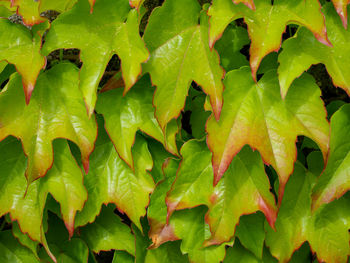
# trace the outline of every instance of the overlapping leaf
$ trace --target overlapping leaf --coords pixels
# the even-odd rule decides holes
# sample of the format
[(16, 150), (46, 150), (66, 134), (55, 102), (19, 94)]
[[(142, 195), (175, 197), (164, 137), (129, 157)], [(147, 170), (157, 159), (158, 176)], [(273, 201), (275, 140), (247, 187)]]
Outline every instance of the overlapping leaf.
[(254, 79), (261, 61), (264, 56), (273, 51), (278, 51), (281, 44), (281, 38), (287, 24), (299, 24), (306, 27), (313, 32), (317, 39), (324, 44), (330, 45), (326, 33), (326, 29), (324, 23), (324, 18), (320, 10), (320, 5), (318, 0), (297, 0), (293, 1), (285, 0), (275, 0), (272, 5), (270, 0), (261, 0), (256, 2), (256, 10), (252, 10), (244, 5), (236, 5), (230, 0), (214, 0), (212, 5), (208, 13), (211, 17), (210, 24), (210, 45), (213, 46), (215, 42), (221, 35), (228, 24), (234, 20), (240, 18), (244, 18), (248, 28), (249, 35), (252, 41), (250, 49), (250, 63)]
[(38, 180), (27, 186), (24, 174), (26, 165), (26, 160), (19, 142), (13, 138), (9, 138), (0, 143), (0, 152), (2, 161), (0, 165), (1, 182), (0, 201), (0, 216), (10, 212), (11, 220), (17, 220), (22, 232), (27, 233), (34, 240), (41, 242), (47, 248), (43, 227), (43, 215), (47, 194), (50, 193), (61, 204), (61, 212), (67, 228), (72, 236), (73, 235), (75, 214), (77, 210), (81, 210), (87, 197), (87, 194), (82, 182), (82, 172), (70, 152), (67, 142), (63, 140), (54, 142), (55, 156), (55, 161), (47, 176)]
[(153, 191), (154, 185), (152, 178), (147, 171), (152, 169), (153, 164), (152, 159), (147, 147), (147, 142), (141, 136), (137, 136), (133, 147), (134, 167), (134, 171), (119, 157), (112, 143), (100, 126), (99, 134), (99, 138), (96, 143), (96, 147), (91, 158), (91, 169), (84, 179), (84, 183), (88, 193), (88, 199), (81, 213), (77, 214), (76, 226), (84, 225), (88, 223), (92, 223), (101, 210), (102, 204), (114, 203), (121, 212), (126, 213), (133, 223), (141, 229), (140, 221), (140, 217), (145, 215), (146, 211), (145, 208), (149, 202), (149, 194)]
[(125, 92), (136, 82), (138, 76), (141, 72), (141, 63), (147, 60), (148, 53), (139, 34), (138, 14), (136, 10), (130, 10), (129, 0), (97, 0), (92, 13), (90, 13), (90, 7), (87, 1), (80, 1), (70, 10), (62, 14), (53, 22), (43, 47), (43, 53), (47, 55), (54, 50), (62, 48), (77, 48), (81, 50), (80, 56), (83, 63), (80, 74), (80, 85), (90, 116), (93, 112), (96, 101), (96, 91), (107, 64), (113, 54), (117, 54), (121, 60), (121, 66), (126, 89)]
[(131, 6), (137, 8), (135, 9), (139, 9), (141, 5), (142, 5), (145, 0), (129, 0), (129, 2)]
[(87, 171), (89, 166), (89, 156), (93, 149), (97, 131), (94, 118), (89, 119), (86, 110), (82, 96), (78, 86), (79, 80), (79, 75), (78, 70), (74, 65), (67, 63), (63, 63), (58, 65), (42, 74), (39, 78), (29, 106), (26, 106), (22, 89), (21, 78), (18, 74), (14, 75), (10, 80), (5, 90), (0, 93), (0, 141), (10, 135), (21, 138), (25, 154), (28, 156), (28, 163), (26, 174), (29, 184), (39, 177), (43, 177), (52, 164), (53, 160), (52, 140), (56, 138), (66, 138), (72, 141), (78, 145), (80, 149), (85, 170)]
[[(181, 150), (181, 153), (184, 158), (178, 171), (176, 180), (167, 196), (168, 214), (168, 219), (173, 211), (197, 206), (203, 204), (208, 206), (209, 210), (206, 216), (206, 220), (209, 224), (212, 235), (206, 241), (206, 245), (215, 244), (220, 244), (224, 242), (229, 241), (234, 234), (235, 228), (238, 223), (240, 216), (244, 214), (250, 214), (260, 210), (264, 213), (272, 227), (276, 217), (276, 210), (274, 198), (269, 190), (270, 186), (259, 154), (246, 147), (242, 151), (234, 160), (225, 175), (223, 180), (214, 188), (212, 184), (213, 178), (213, 172), (211, 162), (211, 155), (205, 144), (194, 141), (188, 141)], [(194, 161), (196, 164), (195, 168), (193, 165)]]
[(342, 22), (344, 27), (347, 28), (348, 24), (347, 11), (347, 7), (350, 2), (350, 0), (332, 0), (332, 1), (337, 12), (341, 18)]
[(350, 227), (350, 216), (348, 208), (350, 204), (349, 198), (338, 200), (330, 204), (323, 209), (312, 215), (311, 210), (311, 190), (316, 178), (311, 173), (307, 173), (301, 165), (297, 164), (294, 172), (286, 187), (285, 196), (282, 202), (276, 223), (276, 231), (267, 226), (267, 230), (266, 243), (270, 248), (271, 253), (278, 258), (280, 262), (287, 262), (291, 257), (293, 252), (298, 248), (306, 241), (308, 241), (313, 251), (316, 252), (318, 259), (322, 262), (346, 262), (347, 258), (350, 253), (349, 241), (350, 241), (348, 230)]
[(102, 209), (100, 214), (93, 223), (86, 226), (80, 229), (80, 233), (82, 238), (88, 245), (90, 249), (96, 253), (99, 253), (100, 251), (117, 250), (124, 250), (133, 255), (135, 252), (135, 241), (130, 228), (126, 225), (122, 223), (120, 218), (113, 213), (113, 207), (108, 207)]
[(334, 9), (334, 7), (329, 3), (324, 6), (322, 10), (325, 13), (328, 36), (333, 46), (329, 47), (319, 43), (310, 32), (303, 28), (300, 29), (294, 37), (285, 41), (282, 46), (283, 50), (279, 57), (280, 66), (278, 70), (282, 96), (286, 94), (289, 87), (295, 78), (299, 76), (313, 64), (323, 63), (332, 78), (334, 85), (342, 88), (350, 95), (350, 71), (348, 66), (350, 62), (350, 48), (348, 44), (350, 40), (350, 29), (345, 29), (341, 24), (341, 20)]
[(268, 71), (258, 83), (253, 82), (249, 68), (245, 67), (238, 70), (232, 71), (226, 75), (224, 97), (225, 103), (218, 123), (212, 116), (207, 123), (207, 129), (208, 135), (207, 140), (209, 147), (213, 153), (213, 164), (216, 184), (229, 166), (233, 158), (245, 144), (249, 144), (252, 148), (258, 149), (265, 163), (271, 164), (279, 175), (279, 201), (282, 197), (284, 186), (293, 170), (293, 165), (296, 159), (296, 151), (295, 142), (298, 135), (305, 135), (317, 142), (325, 158), (328, 151), (329, 131), (329, 125), (326, 119), (326, 112), (324, 108), (320, 90), (310, 75), (304, 75), (299, 79), (295, 81), (286, 98), (282, 101), (276, 71)]
[[(154, 99), (154, 104), (156, 108), (156, 116), (163, 130), (167, 123), (174, 118), (178, 117), (184, 106), (189, 87), (192, 81), (197, 82), (210, 97), (211, 102), (215, 116), (219, 117), (222, 105), (222, 94), (223, 86), (221, 80), (223, 75), (223, 71), (219, 65), (219, 59), (216, 52), (210, 51), (208, 41), (208, 18), (204, 12), (200, 13), (200, 7), (197, 1), (189, 0), (166, 0), (162, 6), (154, 11), (151, 16), (145, 32), (144, 38), (151, 55), (149, 60), (145, 65), (144, 69), (150, 73), (153, 84), (157, 86)], [(197, 23), (200, 18), (200, 24)]]
[(331, 128), (330, 151), (326, 169), (325, 169), (313, 190), (313, 209), (317, 209), (323, 204), (328, 203), (335, 199), (339, 198), (350, 189), (350, 142), (348, 136), (350, 133), (350, 107), (348, 105), (342, 107), (339, 111), (334, 114), (331, 120)]
[(8, 19), (0, 19), (0, 61), (5, 60), (9, 63), (14, 64), (17, 70), (22, 76), (23, 86), (27, 104), (28, 104), (40, 70), (46, 65), (46, 59), (40, 54), (41, 42), (41, 37), (48, 24), (39, 25), (32, 28), (32, 31), (21, 25), (11, 23)]
[(159, 125), (154, 115), (154, 108), (152, 104), (154, 90), (148, 78), (144, 77), (123, 97), (123, 89), (118, 88), (100, 94), (97, 103), (96, 108), (97, 112), (103, 114), (105, 121), (106, 129), (114, 144), (118, 153), (125, 162), (133, 168), (133, 161), (131, 151), (132, 146), (135, 140), (135, 136), (138, 129), (151, 136), (161, 142), (172, 153), (177, 154), (176, 142), (174, 133), (166, 134)]
[(161, 263), (165, 262), (172, 263), (189, 263), (188, 257), (186, 255), (182, 255), (181, 251), (180, 250), (180, 242), (169, 242), (164, 244), (157, 249), (153, 250), (152, 249), (147, 251), (146, 260), (145, 258), (145, 263)]

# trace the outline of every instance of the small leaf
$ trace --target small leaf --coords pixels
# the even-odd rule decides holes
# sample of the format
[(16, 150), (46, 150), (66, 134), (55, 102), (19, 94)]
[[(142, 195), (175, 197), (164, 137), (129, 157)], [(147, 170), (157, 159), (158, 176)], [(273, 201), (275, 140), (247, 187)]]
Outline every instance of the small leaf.
[(69, 139), (78, 145), (80, 149), (85, 170), (87, 171), (89, 166), (89, 156), (93, 149), (97, 131), (94, 118), (89, 119), (85, 108), (83, 99), (78, 87), (79, 76), (77, 67), (69, 63), (63, 63), (57, 65), (51, 69), (40, 75), (34, 92), (30, 104), (26, 106), (22, 90), (21, 77), (17, 74), (13, 76), (6, 87), (0, 94), (0, 141), (10, 135), (16, 136), (21, 139), (24, 151), (28, 158), (28, 164), (26, 174), (29, 184), (38, 178), (44, 176), (53, 163), (53, 156), (52, 141), (56, 138), (65, 138)]
[(82, 211), (77, 215), (76, 226), (81, 226), (94, 221), (95, 217), (99, 214), (102, 204), (114, 203), (120, 212), (125, 213), (137, 227), (141, 228), (140, 221), (140, 217), (146, 214), (146, 208), (149, 202), (149, 194), (154, 190), (154, 183), (147, 171), (151, 170), (153, 165), (152, 159), (147, 147), (147, 143), (141, 136), (137, 136), (132, 151), (134, 158), (134, 171), (119, 157), (112, 143), (103, 129), (103, 124), (99, 123), (99, 137), (96, 143), (95, 149), (91, 157), (91, 169), (88, 174), (84, 176), (84, 184), (88, 192), (88, 199)]
[(283, 95), (287, 94), (288, 89), (294, 79), (300, 75), (312, 65), (314, 64), (323, 63), (332, 79), (334, 85), (343, 88), (350, 96), (350, 71), (348, 66), (350, 62), (349, 56), (350, 52), (350, 47), (348, 44), (350, 40), (350, 29), (344, 29), (341, 23), (341, 20), (334, 9), (333, 5), (328, 3), (323, 6), (322, 10), (326, 18), (326, 23), (329, 40), (330, 40), (333, 46), (329, 47), (319, 43), (310, 32), (303, 28), (299, 29), (296, 36), (285, 41), (282, 46), (282, 51), (278, 58), (280, 65), (278, 71), (281, 88), (281, 94)]
[(99, 253), (100, 251), (119, 250), (124, 250), (131, 254), (135, 254), (135, 248), (134, 237), (131, 232), (131, 229), (121, 221), (121, 220), (113, 211), (113, 207), (103, 207), (100, 214), (93, 223), (87, 225), (79, 229), (83, 240), (86, 241), (90, 249), (94, 251), (94, 253)]
[(167, 141), (166, 135), (162, 130), (154, 116), (154, 112), (155, 110), (152, 104), (154, 90), (148, 78), (143, 78), (123, 97), (123, 90), (119, 88), (108, 91), (100, 94), (97, 102), (96, 109), (98, 112), (104, 116), (106, 129), (119, 155), (132, 169), (134, 165), (131, 149), (135, 139), (136, 132), (140, 130), (162, 143), (168, 150), (174, 154), (177, 154), (175, 135), (172, 139), (172, 141)]
[(317, 209), (322, 205), (330, 202), (341, 197), (344, 194), (350, 189), (350, 145), (348, 137), (350, 133), (350, 105), (345, 105), (340, 110), (335, 113), (331, 119), (331, 128), (330, 149), (329, 156), (326, 168), (322, 174), (313, 190), (313, 210)]
[(45, 43), (43, 47), (43, 53), (47, 55), (54, 50), (62, 48), (77, 48), (81, 50), (81, 59), (83, 63), (80, 73), (80, 87), (82, 91), (88, 110), (90, 116), (93, 112), (96, 101), (96, 91), (100, 80), (109, 61), (113, 54), (117, 54), (121, 60), (121, 65), (126, 89), (125, 94), (137, 80), (138, 75), (141, 73), (141, 63), (146, 61), (148, 57), (148, 53), (139, 34), (138, 14), (136, 10), (130, 10), (129, 0), (98, 0), (94, 6), (94, 11), (90, 14), (90, 7), (87, 1), (83, 0), (78, 2), (72, 9), (62, 14), (52, 23), (51, 28), (46, 37)]
[(36, 257), (31, 250), (21, 245), (13, 236), (10, 230), (6, 230), (8, 231), (4, 231), (0, 232), (0, 260), (1, 262), (26, 263), (38, 263), (41, 261), (36, 258)]
[[(186, 98), (191, 82), (194, 81), (203, 88), (204, 92), (209, 95), (214, 114), (218, 119), (222, 105), (222, 93), (223, 87), (221, 79), (223, 75), (223, 71), (219, 65), (219, 58), (216, 52), (210, 51), (208, 39), (208, 18), (204, 12), (200, 12), (200, 7), (197, 1), (189, 0), (166, 0), (162, 6), (154, 11), (151, 16), (144, 35), (145, 42), (151, 54), (149, 61), (144, 65), (144, 70), (150, 73), (153, 84), (157, 86), (154, 98), (154, 104), (156, 108), (156, 116), (163, 130), (167, 123), (174, 118), (177, 118), (184, 107)], [(200, 24), (197, 23), (199, 18)]]
[(294, 82), (286, 98), (282, 100), (276, 72), (269, 70), (257, 84), (253, 81), (248, 67), (232, 71), (226, 75), (224, 98), (225, 102), (219, 122), (212, 117), (207, 121), (208, 145), (213, 153), (213, 163), (215, 179), (214, 184), (218, 182), (233, 158), (245, 144), (249, 144), (252, 148), (259, 150), (265, 163), (273, 166), (279, 176), (279, 202), (282, 198), (284, 186), (293, 170), (293, 165), (296, 159), (296, 151), (295, 142), (298, 135), (305, 135), (317, 142), (326, 160), (328, 150), (329, 132), (329, 125), (326, 119), (326, 114), (323, 102), (320, 97), (321, 93), (313, 78), (309, 75), (304, 75)]
[[(1, 42), (0, 49), (0, 61), (5, 60), (9, 63), (14, 64), (17, 70), (21, 75), (25, 96), (26, 103), (28, 104), (40, 71), (46, 64), (46, 58), (40, 54), (42, 31), (42, 25), (33, 27), (32, 31), (21, 25), (11, 23), (8, 19), (0, 19), (0, 38)], [(44, 26), (48, 27), (48, 22)]]
[(256, 2), (256, 10), (252, 10), (244, 5), (236, 5), (230, 0), (214, 0), (210, 8), (208, 13), (211, 17), (210, 22), (210, 43), (212, 47), (217, 39), (219, 39), (224, 30), (229, 23), (240, 18), (244, 18), (248, 28), (249, 35), (251, 40), (250, 55), (250, 63), (254, 80), (256, 77), (256, 73), (263, 57), (273, 51), (278, 51), (280, 47), (282, 39), (282, 35), (285, 29), (288, 24), (299, 24), (307, 28), (312, 31), (318, 40), (324, 44), (331, 45), (327, 37), (323, 14), (320, 11), (320, 5), (318, 0), (296, 0), (292, 1), (286, 0), (275, 0), (272, 5), (270, 0), (261, 0)]

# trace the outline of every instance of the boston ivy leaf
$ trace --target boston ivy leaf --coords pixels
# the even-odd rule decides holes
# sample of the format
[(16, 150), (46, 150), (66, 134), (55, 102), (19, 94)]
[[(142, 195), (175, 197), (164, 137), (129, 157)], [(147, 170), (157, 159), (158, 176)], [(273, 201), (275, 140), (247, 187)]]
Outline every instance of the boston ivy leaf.
[(260, 263), (261, 261), (257, 258), (255, 257), (253, 253), (243, 247), (241, 243), (236, 239), (233, 247), (228, 247), (227, 250), (226, 254), (225, 259), (222, 263), (229, 263), (233, 262), (242, 263)]
[(350, 47), (348, 44), (350, 40), (350, 29), (345, 29), (341, 24), (341, 20), (334, 9), (333, 5), (329, 3), (324, 5), (322, 10), (325, 15), (328, 36), (333, 46), (329, 47), (321, 44), (315, 40), (314, 36), (310, 32), (303, 28), (299, 29), (295, 37), (294, 37), (285, 41), (282, 46), (283, 50), (279, 56), (279, 60), (280, 66), (278, 70), (282, 96), (286, 94), (290, 85), (296, 77), (300, 75), (313, 64), (323, 63), (332, 78), (334, 85), (342, 88), (350, 95), (350, 71), (348, 66), (350, 62)]
[(205, 137), (206, 135), (205, 128), (205, 124), (211, 113), (209, 111), (205, 111), (204, 106), (206, 100), (206, 96), (204, 94), (202, 95), (196, 96), (191, 102), (191, 112), (190, 121), (192, 133), (193, 137), (197, 139), (201, 139)]
[(100, 214), (93, 223), (87, 225), (81, 228), (80, 229), (80, 233), (84, 241), (86, 241), (90, 249), (97, 253), (101, 251), (118, 250), (124, 250), (131, 254), (135, 254), (135, 241), (130, 228), (122, 222), (120, 218), (113, 212), (113, 206), (103, 207)]
[(117, 54), (121, 60), (121, 65), (126, 89), (126, 93), (136, 81), (138, 76), (141, 72), (141, 63), (147, 60), (148, 53), (139, 34), (138, 14), (136, 10), (130, 10), (130, 8), (128, 0), (98, 0), (94, 6), (94, 11), (90, 14), (90, 7), (87, 1), (80, 1), (70, 10), (59, 16), (52, 24), (51, 28), (46, 37), (46, 41), (43, 47), (43, 52), (46, 56), (52, 51), (61, 48), (77, 48), (81, 50), (80, 56), (83, 63), (80, 74), (80, 85), (90, 116), (93, 112), (96, 101), (96, 91), (107, 64), (113, 54)]
[(43, 22), (47, 20), (46, 19), (40, 16), (39, 8), (40, 4), (40, 1), (26, 0), (1, 0), (4, 1), (11, 2), (11, 7), (16, 7), (17, 9), (17, 14), (21, 16), (23, 18), (23, 22), (25, 25), (32, 26)]
[(271, 164), (279, 175), (279, 202), (282, 198), (284, 186), (293, 170), (293, 165), (296, 159), (296, 151), (295, 142), (298, 135), (305, 135), (317, 142), (325, 158), (328, 151), (329, 127), (323, 102), (320, 97), (321, 93), (313, 78), (309, 75), (304, 75), (295, 82), (284, 100), (282, 100), (276, 72), (269, 70), (257, 84), (253, 80), (249, 68), (245, 67), (238, 70), (232, 71), (226, 75), (224, 97), (225, 103), (218, 123), (212, 116), (207, 123), (207, 129), (208, 135), (207, 140), (209, 147), (213, 153), (213, 165), (216, 184), (228, 167), (232, 159), (246, 143), (259, 150), (265, 163)]
[(247, 30), (243, 27), (228, 25), (224, 32), (222, 36), (215, 44), (215, 48), (218, 52), (220, 56), (220, 61), (222, 65), (226, 72), (228, 72), (234, 69), (238, 69), (243, 66), (248, 66), (249, 64), (247, 59), (240, 51), (244, 46), (249, 44), (250, 42)]
[(236, 5), (230, 0), (214, 0), (212, 5), (208, 13), (211, 17), (210, 24), (210, 45), (213, 46), (215, 42), (221, 35), (228, 24), (234, 20), (240, 18), (244, 18), (248, 28), (249, 35), (251, 40), (250, 55), (250, 63), (254, 79), (256, 78), (256, 73), (259, 67), (262, 58), (272, 51), (278, 51), (280, 47), (282, 35), (285, 29), (288, 24), (299, 24), (306, 27), (313, 32), (317, 39), (326, 45), (330, 45), (328, 40), (324, 23), (324, 18), (320, 10), (320, 5), (318, 0), (297, 0), (293, 1), (285, 0), (275, 0), (272, 6), (271, 0), (261, 0), (256, 2), (256, 10), (252, 10), (243, 5)]
[[(149, 61), (146, 63), (144, 69), (150, 73), (153, 82), (157, 87), (154, 99), (154, 104), (156, 108), (156, 116), (163, 130), (166, 125), (171, 119), (176, 118), (184, 107), (187, 93), (192, 81), (197, 82), (210, 97), (211, 102), (215, 116), (219, 117), (222, 105), (222, 94), (223, 86), (221, 80), (223, 75), (223, 71), (219, 65), (219, 57), (214, 51), (210, 51), (208, 43), (208, 18), (204, 12), (200, 13), (200, 7), (197, 1), (189, 0), (165, 0), (163, 6), (153, 11), (146, 29), (144, 37), (147, 46), (151, 54)], [(200, 25), (197, 24), (200, 17)]]
[(41, 55), (40, 51), (41, 45), (41, 35), (48, 25), (46, 22), (44, 25), (33, 26), (32, 31), (22, 25), (15, 24), (6, 19), (0, 19), (0, 61), (5, 60), (9, 63), (14, 64), (17, 70), (22, 76), (22, 81), (27, 104), (28, 104), (40, 70), (46, 65), (46, 61), (45, 57)]
[(344, 27), (347, 28), (348, 23), (347, 12), (347, 6), (350, 2), (350, 0), (332, 0), (332, 1), (337, 12), (341, 18), (342, 22)]
[(262, 259), (265, 237), (264, 223), (265, 219), (261, 213), (255, 213), (257, 214), (246, 215), (241, 217), (239, 221), (239, 225), (236, 227), (236, 231), (235, 236), (239, 238), (240, 242), (259, 259)]
[(302, 245), (307, 240), (310, 244), (312, 251), (316, 252), (318, 259), (322, 262), (346, 262), (347, 258), (350, 253), (349, 244), (350, 240), (348, 230), (350, 227), (350, 216), (349, 209), (345, 208), (350, 206), (349, 199), (345, 199), (338, 200), (319, 210), (313, 214), (311, 212), (311, 189), (317, 177), (307, 172), (300, 164), (296, 164), (294, 172), (287, 184), (284, 198), (281, 205), (275, 226), (277, 230), (273, 230), (266, 225), (267, 230), (266, 243), (270, 249), (272, 254), (282, 262), (288, 261), (294, 251)]
[(16, 222), (12, 222), (12, 230), (13, 236), (17, 238), (20, 243), (24, 246), (30, 249), (33, 253), (35, 255), (38, 257), (37, 250), (38, 246), (38, 242), (37, 241), (33, 241), (29, 236), (21, 232), (20, 228), (17, 222), (15, 221)]
[(62, 13), (72, 8), (73, 6), (77, 1), (78, 0), (54, 0), (56, 1), (48, 0), (39, 0), (40, 2), (39, 8), (40, 12), (40, 13), (49, 10), (54, 10), (58, 12)]
[(152, 178), (147, 171), (152, 169), (153, 164), (152, 159), (147, 147), (147, 143), (141, 136), (137, 136), (132, 151), (134, 159), (134, 171), (120, 158), (112, 143), (103, 129), (103, 124), (99, 124), (99, 137), (96, 143), (95, 149), (91, 157), (91, 168), (88, 174), (84, 178), (84, 183), (88, 193), (88, 199), (82, 211), (77, 215), (76, 226), (84, 225), (88, 223), (92, 223), (100, 211), (102, 204), (114, 203), (120, 211), (126, 213), (129, 218), (141, 229), (140, 217), (145, 215), (146, 211), (145, 208), (149, 202), (149, 194), (154, 190), (154, 183)]
[(43, 177), (51, 166), (53, 162), (52, 140), (56, 138), (68, 138), (79, 146), (85, 170), (87, 171), (89, 166), (89, 156), (93, 149), (97, 131), (94, 118), (89, 119), (84, 106), (84, 102), (80, 91), (78, 87), (79, 77), (78, 69), (73, 65), (69, 63), (64, 63), (57, 65), (48, 71), (39, 76), (35, 91), (34, 92), (30, 104), (26, 106), (22, 90), (21, 78), (18, 74), (12, 77), (5, 89), (0, 95), (0, 140), (12, 135), (21, 138), (25, 154), (28, 156), (28, 163), (26, 174), (29, 184), (39, 177)]
[(145, 0), (129, 0), (129, 2), (132, 8), (133, 7), (137, 9), (139, 9), (141, 5), (142, 5)]
[[(82, 183), (82, 172), (70, 152), (67, 142), (63, 140), (54, 141), (55, 161), (52, 167), (44, 178), (37, 180), (28, 186), (24, 175), (26, 164), (26, 160), (19, 142), (10, 136), (0, 144), (1, 161), (0, 170), (1, 177), (0, 206), (0, 216), (10, 212), (11, 220), (17, 220), (23, 233), (28, 233), (31, 239), (41, 242), (45, 247), (48, 250), (43, 230), (43, 212), (48, 192), (60, 203), (62, 215), (70, 235), (73, 235), (75, 214), (77, 210), (81, 210), (87, 197), (86, 191)], [(47, 252), (53, 257), (49, 251)]]
[(5, 230), (7, 231), (1, 231), (0, 234), (0, 258), (1, 262), (22, 263), (26, 262), (27, 263), (39, 263), (40, 261), (31, 250), (21, 245), (13, 236), (10, 230)]
[(234, 0), (232, 1), (236, 4), (243, 3), (248, 7), (254, 10), (255, 8), (254, 0)]
[(154, 90), (148, 78), (144, 77), (124, 96), (123, 93), (123, 89), (118, 88), (100, 94), (96, 106), (96, 110), (104, 116), (106, 129), (120, 156), (129, 166), (134, 167), (133, 158), (131, 153), (131, 149), (134, 142), (137, 129), (142, 131), (159, 141), (163, 143), (166, 148), (172, 153), (177, 154), (175, 136), (171, 137), (172, 141), (167, 141), (166, 135), (162, 130), (157, 121), (154, 115), (154, 108), (152, 104)]
[(189, 263), (188, 257), (187, 256), (182, 254), (180, 250), (180, 242), (168, 242), (156, 249), (151, 249), (147, 250), (147, 254), (146, 256), (145, 263), (161, 263), (165, 262), (170, 263)]
[(124, 251), (115, 251), (114, 254), (112, 263), (134, 263), (135, 261), (134, 257)]
[(350, 134), (350, 105), (346, 105), (334, 114), (331, 120), (331, 126), (330, 149), (329, 156), (326, 167), (313, 190), (313, 209), (317, 209), (323, 204), (328, 203), (335, 199), (339, 198), (350, 189), (350, 143), (348, 139), (348, 134)]
[[(167, 196), (168, 214), (168, 219), (173, 211), (197, 206), (203, 204), (208, 206), (209, 210), (206, 216), (206, 220), (209, 224), (212, 235), (206, 242), (207, 245), (214, 244), (220, 244), (230, 240), (235, 231), (235, 227), (238, 223), (240, 216), (244, 214), (250, 214), (259, 210), (263, 211), (271, 225), (273, 225), (276, 217), (276, 210), (274, 198), (269, 189), (269, 183), (259, 153), (253, 152), (247, 147), (242, 150), (240, 154), (236, 157), (227, 171), (222, 181), (214, 188), (212, 184), (213, 178), (213, 172), (211, 164), (211, 155), (205, 144), (193, 140), (188, 142), (182, 147), (181, 152), (183, 160), (177, 174), (177, 178)], [(196, 163), (195, 167), (192, 163)]]

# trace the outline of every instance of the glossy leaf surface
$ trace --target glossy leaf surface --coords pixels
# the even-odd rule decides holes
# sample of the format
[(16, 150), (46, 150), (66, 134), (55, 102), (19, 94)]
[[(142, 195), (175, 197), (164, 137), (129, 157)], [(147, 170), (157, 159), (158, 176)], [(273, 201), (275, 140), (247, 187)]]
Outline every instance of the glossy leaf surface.
[[(157, 88), (154, 99), (154, 104), (156, 108), (156, 116), (160, 124), (163, 129), (170, 120), (179, 116), (180, 112), (184, 107), (186, 98), (190, 84), (194, 81), (201, 86), (205, 93), (209, 95), (215, 116), (219, 117), (222, 105), (222, 94), (223, 86), (221, 80), (223, 75), (223, 71), (219, 65), (219, 59), (216, 52), (210, 50), (208, 44), (208, 18), (204, 12), (200, 13), (200, 6), (196, 1), (188, 0), (166, 0), (162, 6), (154, 11), (151, 16), (144, 37), (147, 47), (151, 53), (149, 61), (145, 65), (144, 70), (150, 73), (153, 83)], [(201, 57), (196, 55), (201, 53)], [(199, 18), (200, 24), (197, 23)]]
[(14, 64), (17, 70), (21, 75), (26, 101), (27, 105), (28, 104), (40, 71), (46, 64), (46, 59), (40, 54), (42, 30), (46, 29), (45, 25), (41, 25), (33, 27), (32, 31), (21, 25), (14, 24), (6, 19), (0, 19), (0, 61), (5, 60), (9, 63)]
[(279, 57), (280, 66), (278, 70), (281, 87), (281, 92), (284, 96), (287, 92), (289, 87), (295, 78), (299, 76), (313, 64), (324, 63), (329, 74), (332, 78), (334, 85), (342, 88), (350, 95), (350, 87), (349, 68), (348, 66), (350, 62), (349, 56), (350, 52), (350, 48), (348, 44), (350, 40), (350, 28), (346, 29), (342, 26), (340, 17), (337, 14), (333, 6), (329, 3), (324, 6), (322, 10), (325, 13), (328, 36), (333, 46), (331, 47), (326, 46), (318, 42), (310, 32), (303, 28), (298, 31), (296, 36), (284, 42), (282, 46), (283, 50)]
[(350, 134), (350, 107), (348, 105), (342, 107), (339, 111), (334, 114), (331, 120), (331, 128), (330, 151), (326, 169), (325, 169), (313, 190), (313, 209), (317, 209), (323, 204), (329, 203), (335, 199), (339, 198), (350, 189), (350, 143), (348, 139), (348, 134)]
[(79, 146), (85, 170), (87, 171), (89, 166), (89, 156), (93, 149), (97, 131), (94, 118), (89, 119), (86, 110), (82, 96), (78, 86), (79, 80), (79, 75), (78, 70), (73, 64), (64, 63), (58, 65), (42, 74), (39, 78), (34, 92), (30, 104), (26, 106), (22, 89), (21, 78), (18, 74), (13, 76), (10, 80), (6, 88), (0, 93), (0, 141), (12, 134), (21, 139), (24, 151), (28, 158), (28, 162), (26, 174), (29, 183), (45, 175), (48, 169), (52, 166), (53, 158), (52, 140), (56, 138), (66, 138), (74, 142)]
[(62, 48), (76, 48), (81, 50), (80, 57), (83, 63), (80, 74), (80, 87), (82, 91), (90, 116), (93, 112), (97, 98), (96, 93), (99, 82), (107, 65), (113, 54), (117, 54), (120, 58), (122, 62), (122, 66), (123, 78), (126, 86), (125, 93), (137, 81), (137, 77), (141, 72), (141, 63), (147, 60), (148, 53), (138, 32), (138, 15), (136, 10), (130, 10), (129, 0), (97, 0), (91, 14), (90, 7), (87, 1), (80, 1), (70, 10), (66, 12), (53, 22), (50, 30), (46, 38), (45, 44), (43, 48), (43, 53), (47, 55), (54, 50)]
[(324, 23), (324, 18), (320, 10), (320, 5), (318, 0), (295, 0), (297, 1), (282, 0), (274, 1), (273, 6), (269, 0), (256, 1), (255, 5), (256, 9), (253, 10), (243, 5), (236, 5), (230, 0), (214, 0), (208, 14), (211, 16), (210, 25), (210, 43), (212, 47), (215, 42), (221, 35), (229, 23), (239, 18), (244, 18), (247, 25), (250, 38), (252, 42), (250, 48), (250, 63), (254, 80), (256, 77), (256, 73), (263, 57), (273, 51), (278, 51), (280, 47), (282, 35), (287, 25), (296, 23), (306, 27), (313, 32), (319, 41), (330, 46), (326, 33), (326, 29)]
[(132, 167), (134, 166), (131, 151), (132, 146), (135, 140), (136, 130), (140, 130), (161, 142), (170, 152), (177, 153), (175, 138), (175, 135), (168, 139), (166, 135), (162, 130), (157, 121), (154, 115), (155, 110), (152, 104), (154, 90), (151, 86), (150, 82), (148, 78), (142, 78), (124, 97), (123, 93), (123, 89), (119, 88), (100, 94), (97, 102), (96, 109), (99, 113), (103, 115), (105, 120), (106, 129), (114, 144), (118, 153), (124, 161)]
[(298, 135), (305, 135), (317, 142), (325, 159), (328, 150), (329, 132), (329, 125), (326, 119), (326, 113), (320, 96), (321, 92), (311, 76), (304, 75), (294, 83), (286, 98), (282, 101), (276, 71), (268, 71), (256, 85), (252, 78), (248, 67), (228, 73), (225, 80), (224, 100), (228, 103), (224, 105), (219, 123), (212, 117), (207, 121), (207, 129), (208, 135), (207, 139), (208, 145), (213, 153), (213, 164), (215, 177), (214, 182), (218, 183), (233, 158), (245, 144), (249, 144), (252, 148), (259, 150), (265, 163), (271, 164), (279, 175), (280, 192), (279, 199), (282, 199), (284, 186), (293, 170), (293, 165), (296, 159), (296, 153), (295, 142)]
[(347, 11), (347, 7), (350, 2), (350, 0), (332, 0), (332, 1), (337, 12), (341, 18), (343, 24), (346, 29), (348, 25)]

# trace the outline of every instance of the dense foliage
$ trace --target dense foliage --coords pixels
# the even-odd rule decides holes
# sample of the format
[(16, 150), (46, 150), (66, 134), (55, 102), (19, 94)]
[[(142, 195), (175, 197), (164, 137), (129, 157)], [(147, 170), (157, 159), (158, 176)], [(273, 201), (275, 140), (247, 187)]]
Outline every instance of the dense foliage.
[(349, 0), (218, 0), (208, 1), (186, 0), (0, 0), (0, 262), (135, 262), (139, 263), (188, 262), (200, 263), (261, 262), (347, 262), (350, 254), (350, 144), (350, 35), (347, 13)]

